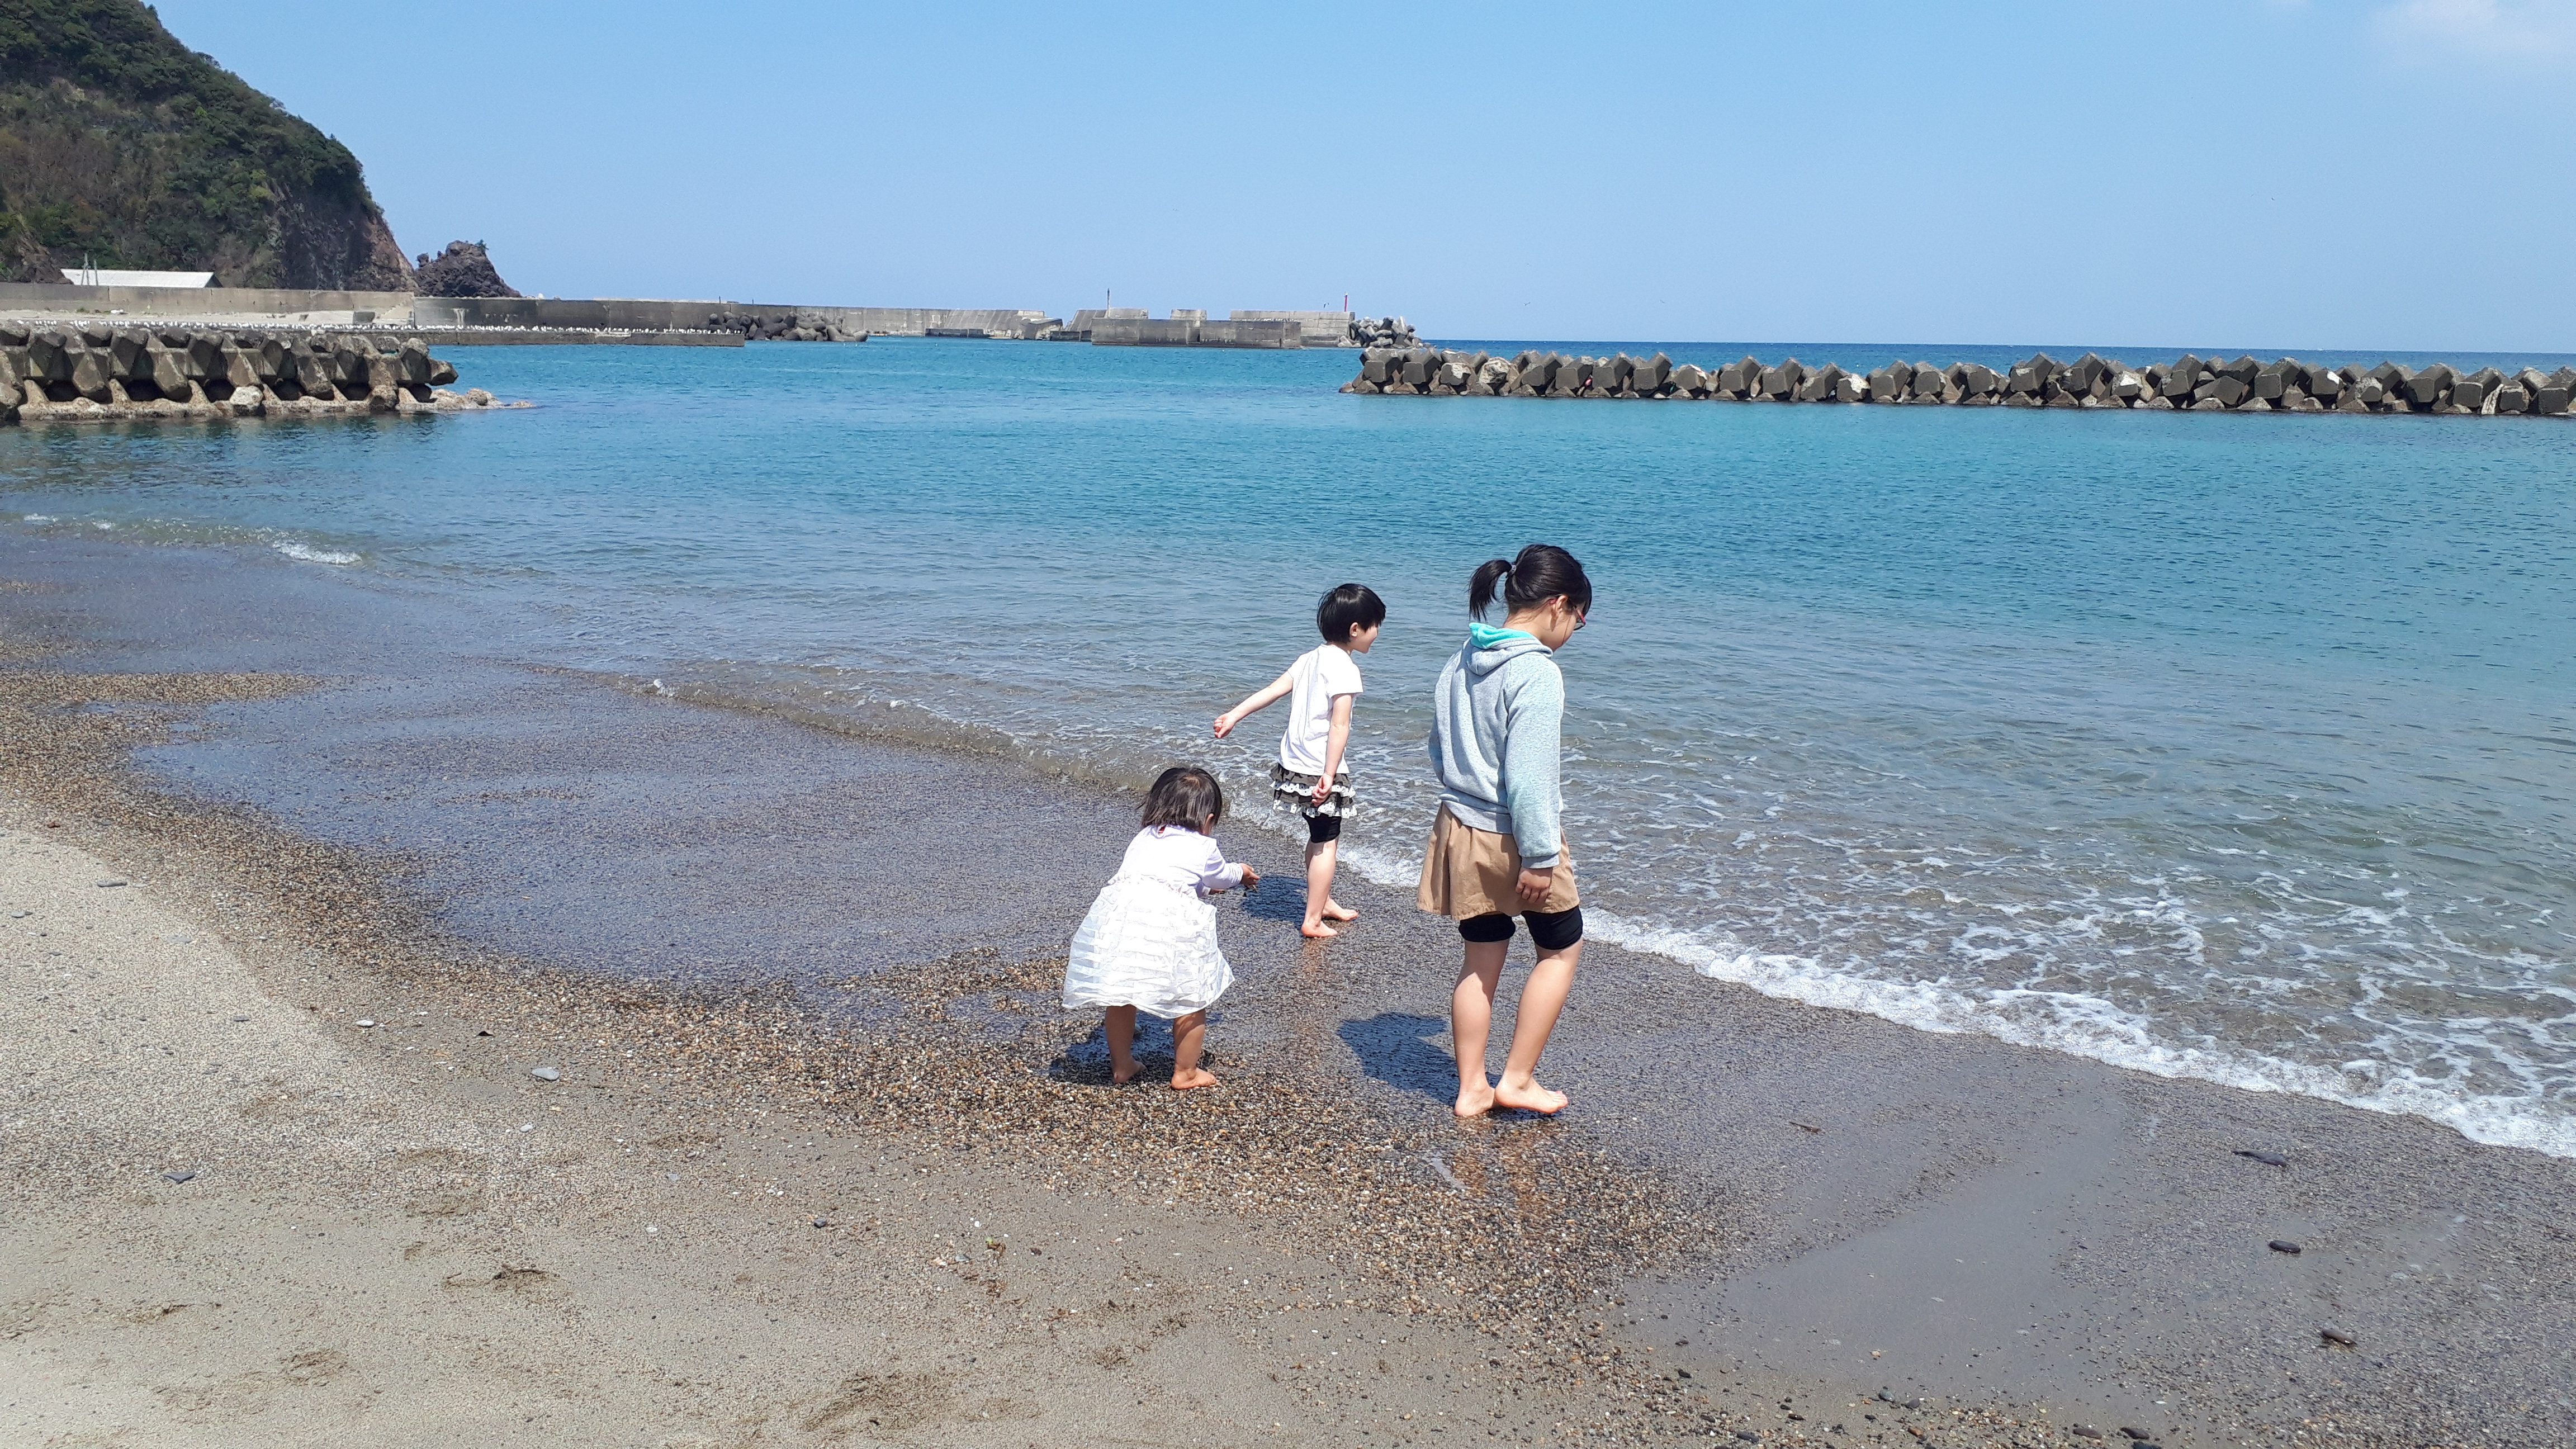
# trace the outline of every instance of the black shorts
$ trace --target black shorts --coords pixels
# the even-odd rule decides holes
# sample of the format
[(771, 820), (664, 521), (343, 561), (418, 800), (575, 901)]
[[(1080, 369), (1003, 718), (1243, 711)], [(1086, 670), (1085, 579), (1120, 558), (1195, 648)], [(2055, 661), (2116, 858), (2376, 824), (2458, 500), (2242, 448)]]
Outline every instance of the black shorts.
[[(1583, 939), (1582, 913), (1579, 905), (1560, 912), (1524, 911), (1533, 941), (1542, 952), (1565, 950)], [(1497, 912), (1472, 917), (1458, 922), (1458, 929), (1463, 939), (1472, 943), (1508, 942), (1514, 933), (1513, 917)]]
[(1310, 844), (1321, 844), (1336, 841), (1340, 835), (1343, 822), (1342, 816), (1320, 814), (1308, 815), (1306, 822), (1309, 827)]

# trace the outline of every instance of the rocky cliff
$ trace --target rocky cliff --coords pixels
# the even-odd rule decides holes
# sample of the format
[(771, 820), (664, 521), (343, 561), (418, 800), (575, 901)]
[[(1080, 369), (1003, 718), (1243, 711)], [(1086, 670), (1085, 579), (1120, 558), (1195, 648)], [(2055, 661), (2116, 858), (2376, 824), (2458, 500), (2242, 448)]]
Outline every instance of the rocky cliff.
[(420, 295), (441, 298), (516, 298), (522, 295), (503, 280), (489, 259), (488, 250), (482, 242), (452, 241), (440, 255), (422, 253), (417, 260), (417, 290)]
[(62, 266), (214, 271), (219, 285), (411, 290), (413, 272), (366, 187), (359, 163), (349, 150), (174, 38), (140, 0), (0, 0), (0, 281), (59, 281)]

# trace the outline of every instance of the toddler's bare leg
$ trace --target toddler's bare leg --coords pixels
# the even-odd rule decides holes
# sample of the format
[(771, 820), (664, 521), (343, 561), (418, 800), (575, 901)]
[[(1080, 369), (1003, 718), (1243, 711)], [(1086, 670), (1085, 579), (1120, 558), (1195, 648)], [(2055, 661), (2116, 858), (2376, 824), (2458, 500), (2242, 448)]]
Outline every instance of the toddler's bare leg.
[(1207, 1016), (1204, 1009), (1177, 1019), (1172, 1024), (1175, 1051), (1172, 1084), (1173, 1090), (1187, 1090), (1216, 1084), (1218, 1079), (1199, 1065), (1203, 1049)]
[(1513, 1040), (1502, 1076), (1492, 1096), (1497, 1105), (1546, 1114), (1558, 1111), (1568, 1103), (1565, 1095), (1539, 1085), (1533, 1072), (1568, 997), (1581, 952), (1581, 940), (1565, 948), (1541, 954), (1521, 994)]
[(1113, 1083), (1123, 1085), (1135, 1076), (1138, 1069), (1133, 1056), (1133, 1046), (1136, 1022), (1136, 1009), (1133, 1005), (1108, 1007), (1105, 1012), (1104, 1029), (1112, 1057)]
[(1464, 961), (1452, 993), (1453, 1043), (1460, 1083), (1454, 1110), (1459, 1117), (1477, 1117), (1493, 1107), (1497, 1096), (1485, 1070), (1493, 1000), (1510, 942), (1467, 942), (1464, 947)]
[(1307, 903), (1301, 935), (1319, 940), (1339, 934), (1324, 922), (1329, 914), (1331, 886), (1336, 872), (1338, 841), (1309, 843), (1306, 849)]

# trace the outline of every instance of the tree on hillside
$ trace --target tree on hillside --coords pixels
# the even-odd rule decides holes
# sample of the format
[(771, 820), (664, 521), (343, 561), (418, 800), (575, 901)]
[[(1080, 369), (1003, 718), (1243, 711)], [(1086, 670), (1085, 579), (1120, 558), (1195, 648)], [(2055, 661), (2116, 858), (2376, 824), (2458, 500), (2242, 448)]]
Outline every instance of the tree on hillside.
[(408, 289), (412, 271), (366, 187), (360, 163), (350, 151), (219, 66), (179, 43), (140, 0), (0, 0), (0, 281), (59, 281), (59, 269), (91, 261), (102, 267), (214, 271), (221, 285)]

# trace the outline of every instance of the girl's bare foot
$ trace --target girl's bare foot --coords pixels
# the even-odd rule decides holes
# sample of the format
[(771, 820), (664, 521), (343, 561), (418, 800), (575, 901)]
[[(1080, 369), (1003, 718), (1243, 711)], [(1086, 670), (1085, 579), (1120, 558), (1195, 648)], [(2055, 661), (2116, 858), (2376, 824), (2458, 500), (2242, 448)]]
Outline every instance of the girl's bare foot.
[(1125, 1085), (1138, 1074), (1139, 1068), (1132, 1060), (1124, 1063), (1113, 1063), (1112, 1078), (1113, 1085)]
[(1344, 906), (1336, 900), (1328, 900), (1321, 914), (1325, 920), (1345, 922), (1358, 919), (1359, 913)]
[(1540, 1086), (1534, 1078), (1517, 1087), (1506, 1081), (1498, 1083), (1491, 1095), (1491, 1105), (1536, 1113), (1542, 1115), (1552, 1115), (1569, 1104), (1566, 1095)]
[(1483, 1116), (1497, 1103), (1496, 1091), (1489, 1084), (1476, 1087), (1462, 1087), (1453, 1108), (1455, 1115), (1460, 1118), (1470, 1119)]
[(1319, 923), (1301, 925), (1301, 935), (1309, 939), (1326, 939), (1339, 935), (1335, 929)]
[(1219, 1079), (1206, 1069), (1193, 1067), (1185, 1071), (1176, 1071), (1171, 1081), (1171, 1088), (1177, 1092), (1216, 1085)]

